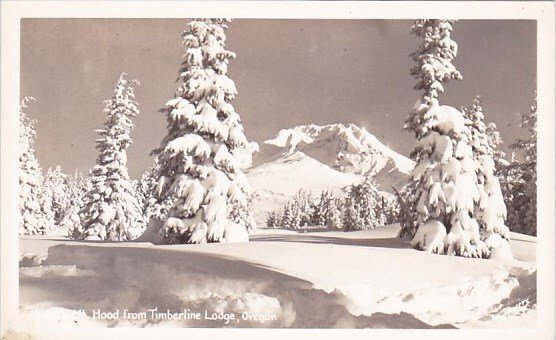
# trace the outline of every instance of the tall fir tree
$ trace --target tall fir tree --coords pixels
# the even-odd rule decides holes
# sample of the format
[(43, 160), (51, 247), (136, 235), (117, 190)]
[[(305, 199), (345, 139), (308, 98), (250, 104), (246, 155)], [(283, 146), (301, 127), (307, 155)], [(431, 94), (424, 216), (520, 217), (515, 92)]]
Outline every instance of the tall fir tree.
[[(439, 104), (438, 97), (444, 90), (443, 84), (451, 79), (462, 79), (461, 75), (452, 63), (457, 54), (457, 44), (451, 38), (453, 20), (416, 20), (411, 31), (421, 40), (421, 44), (412, 57), (416, 64), (411, 70), (411, 74), (418, 80), (415, 89), (424, 91), (422, 97), (417, 101), (406, 122), (405, 127), (414, 133), (418, 141), (411, 157), (418, 163), (413, 171), (411, 180), (403, 191), (403, 204), (409, 207), (409, 211), (403, 215), (401, 236), (407, 234), (413, 238), (411, 244), (417, 248), (455, 255), (470, 257), (488, 257), (492, 249), (504, 246), (504, 239), (507, 235), (504, 223), (505, 207), (496, 199), (491, 199), (484, 193), (491, 193), (498, 182), (493, 173), (492, 158), (475, 159), (470, 139), (470, 131), (462, 112), (452, 107)], [(443, 229), (434, 231), (445, 235), (431, 248), (429, 242), (436, 239), (427, 230), (432, 226)], [(484, 184), (488, 179), (491, 186)], [(475, 209), (478, 203), (479, 215)]]
[[(418, 140), (424, 137), (431, 129), (434, 123), (434, 117), (429, 113), (429, 109), (438, 104), (438, 94), (445, 92), (442, 84), (450, 80), (461, 80), (462, 76), (452, 63), (457, 54), (458, 46), (456, 42), (451, 39), (451, 34), (455, 20), (435, 19), (418, 19), (414, 23), (410, 30), (420, 41), (419, 48), (410, 55), (415, 64), (410, 70), (410, 74), (417, 80), (414, 89), (423, 91), (423, 95), (416, 102), (404, 124), (404, 128), (413, 133)], [(420, 199), (416, 196), (418, 181), (410, 181), (398, 194), (399, 204), (405, 207), (401, 212), (400, 220), (401, 228), (399, 237), (407, 236), (414, 237), (419, 222), (416, 202)], [(422, 149), (416, 148), (409, 156), (418, 163), (424, 155)]]
[[(424, 92), (414, 107), (405, 123), (405, 128), (413, 132), (418, 140), (427, 134), (434, 124), (434, 116), (428, 112), (431, 107), (438, 104), (438, 96), (444, 92), (444, 83), (450, 80), (461, 80), (462, 76), (451, 61), (457, 56), (458, 46), (456, 42), (450, 38), (455, 20), (439, 19), (418, 19), (411, 28), (411, 32), (422, 41), (418, 49), (410, 55), (415, 63), (409, 73), (418, 81), (413, 88)], [(414, 157), (418, 162), (419, 158), (416, 153)]]
[(158, 170), (159, 176), (156, 192), (157, 203), (160, 207), (163, 223), (161, 230), (162, 238), (168, 243), (195, 243), (239, 241), (248, 241), (249, 217), (239, 215), (233, 217), (232, 212), (248, 212), (249, 185), (242, 169), (242, 159), (252, 146), (245, 137), (240, 117), (231, 104), (237, 93), (235, 84), (227, 75), (229, 60), (235, 58), (235, 53), (225, 50), (227, 19), (198, 19), (189, 23), (182, 35), (185, 48), (184, 58), (179, 73), (180, 84), (173, 99), (168, 102), (163, 110), (167, 121), (167, 135), (153, 153), (159, 166)]
[(83, 199), (83, 206), (79, 213), (81, 222), (79, 226), (81, 230), (76, 233), (79, 239), (97, 239), (111, 241), (121, 241), (132, 240), (140, 236), (146, 227), (143, 217), (142, 210), (132, 183), (128, 175), (126, 150), (132, 143), (130, 133), (134, 126), (131, 119), (140, 113), (134, 96), (133, 85), (135, 81), (126, 81), (124, 72), (120, 77), (115, 86), (113, 97), (105, 102), (106, 106), (104, 111), (108, 116), (103, 129), (97, 130), (99, 137), (96, 142), (96, 147), (99, 152), (96, 164), (89, 174), (90, 187)]
[(35, 122), (28, 117), (24, 110), (29, 102), (36, 100), (32, 97), (26, 97), (21, 101), (19, 116), (19, 183), (20, 187), (19, 192), (19, 204), (21, 216), (19, 227), (19, 235), (47, 234), (53, 227), (52, 211), (44, 198), (46, 197), (43, 187), (43, 178), (40, 166), (35, 154), (34, 146), (36, 137)]

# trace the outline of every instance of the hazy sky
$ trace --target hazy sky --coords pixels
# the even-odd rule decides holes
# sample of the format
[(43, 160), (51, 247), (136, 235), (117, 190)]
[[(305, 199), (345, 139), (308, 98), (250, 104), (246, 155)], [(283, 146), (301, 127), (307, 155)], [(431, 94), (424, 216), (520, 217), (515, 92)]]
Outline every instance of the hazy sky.
[[(419, 95), (413, 88), (415, 80), (408, 75), (412, 62), (408, 56), (419, 44), (409, 31), (412, 22), (403, 20), (262, 20), (242, 19), (233, 21), (227, 34), (227, 49), (236, 52), (238, 58), (231, 62), (228, 75), (235, 81), (239, 94), (232, 104), (241, 115), (248, 138), (260, 143), (272, 137), (281, 129), (303, 124), (352, 123), (363, 126), (392, 148), (407, 155), (415, 143), (412, 135), (402, 130), (403, 121)], [(165, 118), (158, 111), (174, 94), (178, 69), (183, 51), (180, 36), (188, 19), (23, 19), (21, 35), (21, 96), (34, 96), (37, 100), (26, 110), (37, 122), (37, 155), (44, 170), (59, 163), (66, 172), (72, 172), (77, 168), (85, 173), (94, 163), (97, 155), (94, 130), (101, 127), (105, 119), (103, 100), (111, 98), (114, 84), (122, 71), (142, 83), (136, 89), (136, 98), (141, 108), (132, 136), (134, 143), (128, 150), (128, 164), (133, 178), (152, 162), (149, 152), (158, 145), (165, 134)], [(486, 119), (497, 124), (506, 145), (511, 144), (522, 132), (519, 126), (519, 113), (526, 111), (533, 100), (536, 87), (536, 23), (532, 21), (504, 20), (463, 20), (454, 25), (453, 39), (459, 44), (459, 54), (454, 63), (465, 79), (461, 82), (449, 82), (440, 102), (457, 107), (470, 104), (476, 94), (481, 94)]]

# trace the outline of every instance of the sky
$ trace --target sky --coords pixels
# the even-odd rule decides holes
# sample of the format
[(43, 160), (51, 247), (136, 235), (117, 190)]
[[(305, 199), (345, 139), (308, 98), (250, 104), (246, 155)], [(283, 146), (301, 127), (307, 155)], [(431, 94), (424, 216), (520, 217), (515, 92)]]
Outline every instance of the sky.
[[(228, 75), (235, 82), (239, 93), (232, 104), (241, 116), (247, 138), (260, 143), (272, 138), (282, 129), (304, 124), (352, 123), (366, 128), (385, 144), (400, 153), (408, 155), (415, 145), (415, 138), (402, 128), (409, 111), (421, 93), (412, 89), (416, 81), (408, 74), (412, 63), (409, 55), (420, 44), (410, 33), (411, 20), (313, 20), (239, 19), (232, 22), (227, 33), (226, 48), (236, 53), (238, 57), (230, 63)], [(95, 147), (95, 129), (101, 128), (106, 118), (103, 102), (112, 96), (115, 82), (123, 71), (140, 82), (135, 91), (141, 114), (134, 119), (133, 144), (128, 150), (128, 165), (131, 177), (136, 179), (152, 162), (149, 152), (159, 145), (166, 132), (165, 116), (158, 111), (175, 95), (177, 74), (183, 52), (180, 35), (189, 19), (21, 19), (21, 97), (32, 96), (38, 99), (25, 110), (37, 123), (36, 153), (43, 170), (60, 165), (65, 172), (72, 173), (76, 170), (86, 173), (94, 164), (98, 153)], [(519, 114), (525, 112), (534, 101), (536, 86), (536, 22), (524, 20), (461, 20), (455, 24), (452, 37), (459, 45), (458, 57), (452, 62), (463, 75), (463, 82), (452, 81), (445, 85), (446, 92), (440, 97), (441, 104), (459, 107), (471, 104), (475, 95), (481, 95), (486, 120), (496, 122), (504, 142), (503, 151), (525, 132), (519, 127)]]

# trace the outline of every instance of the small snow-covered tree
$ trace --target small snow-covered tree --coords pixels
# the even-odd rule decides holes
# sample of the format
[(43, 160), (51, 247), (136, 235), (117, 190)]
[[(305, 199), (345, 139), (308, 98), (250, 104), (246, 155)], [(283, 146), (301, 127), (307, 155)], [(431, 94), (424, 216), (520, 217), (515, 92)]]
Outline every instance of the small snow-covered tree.
[(241, 202), (235, 201), (231, 202), (228, 215), (231, 221), (235, 223), (245, 229), (249, 232), (255, 231), (256, 227), (256, 223), (254, 217), (254, 203), (258, 198), (257, 193), (249, 193), (246, 198), (247, 205)]
[(20, 130), (19, 141), (19, 203), (21, 218), (19, 228), (19, 235), (25, 234), (29, 235), (40, 234), (46, 234), (53, 226), (51, 215), (51, 210), (46, 205), (44, 208), (40, 205), (44, 201), (43, 178), (40, 166), (35, 155), (34, 145), (36, 136), (34, 121), (29, 118), (24, 111), (28, 102), (35, 99), (31, 97), (26, 97), (21, 101), (19, 116), (19, 126)]
[(271, 228), (275, 228), (281, 226), (281, 215), (279, 211), (272, 211), (274, 212), (270, 212), (267, 217), (266, 222), (267, 227)]
[(346, 203), (346, 217), (344, 221), (345, 231), (356, 230), (370, 229), (381, 226), (384, 226), (385, 218), (381, 204), (381, 199), (378, 193), (377, 184), (371, 176), (367, 176), (361, 184), (351, 186), (347, 194)]
[(158, 176), (156, 163), (143, 171), (140, 178), (136, 183), (136, 191), (142, 208), (144, 219), (147, 223), (154, 215), (154, 217), (158, 216), (157, 213), (157, 202), (155, 197), (155, 193), (157, 182)]
[(39, 199), (39, 203), (44, 220), (47, 226), (48, 226), (44, 233), (47, 234), (51, 231), (56, 228), (55, 211), (53, 199), (54, 193), (54, 189), (46, 179), (46, 177), (41, 175), (41, 189)]
[(279, 222), (282, 227), (287, 228), (293, 228), (292, 221), (292, 216), (293, 214), (292, 209), (291, 202), (287, 202), (284, 207), (284, 209)]
[[(406, 234), (413, 238), (411, 244), (415, 247), (441, 253), (471, 257), (489, 257), (490, 250), (504, 245), (504, 240), (507, 236), (507, 229), (504, 224), (505, 211), (504, 202), (490, 196), (496, 191), (498, 182), (494, 174), (494, 165), (491, 157), (476, 159), (471, 145), (474, 141), (470, 140), (471, 133), (462, 112), (452, 107), (438, 104), (438, 95), (445, 91), (442, 83), (452, 79), (461, 79), (461, 75), (451, 62), (457, 54), (457, 45), (451, 38), (453, 20), (417, 20), (412, 28), (413, 33), (422, 41), (420, 47), (412, 56), (417, 65), (410, 72), (417, 80), (415, 88), (424, 92), (410, 113), (405, 127), (414, 133), (419, 142), (411, 156), (417, 163), (412, 173), (411, 181), (403, 192), (402, 203), (410, 208), (401, 221), (402, 229), (400, 236)], [(441, 237), (432, 237), (426, 230), (435, 230), (435, 235), (446, 235)], [(437, 232), (438, 226), (442, 226), (446, 229), (441, 234)], [(427, 243), (434, 239), (435, 243), (433, 247)]]
[(68, 197), (68, 176), (62, 172), (61, 167), (58, 165), (53, 171), (50, 167), (44, 179), (44, 184), (45, 190), (48, 190), (51, 197), (52, 211), (53, 209), (55, 225), (60, 226), (66, 209)]
[(481, 104), (480, 96), (475, 96), (472, 106), (462, 108), (466, 125), (469, 129), (469, 136), (470, 144), (473, 150), (473, 154), (475, 158), (487, 155), (493, 158), (497, 169), (505, 166), (509, 163), (504, 159), (505, 153), (498, 148), (503, 142), (499, 132), (498, 132), (496, 124), (492, 122), (484, 122), (485, 118)]
[(342, 229), (344, 225), (344, 213), (345, 199), (342, 197), (331, 197), (328, 202), (326, 213), (326, 225), (330, 228), (336, 230)]
[(166, 115), (168, 131), (160, 146), (153, 153), (159, 166), (159, 176), (156, 192), (157, 203), (161, 208), (163, 224), (161, 231), (163, 239), (170, 243), (189, 243), (222, 242), (230, 238), (226, 235), (242, 234), (242, 240), (249, 240), (246, 229), (249, 222), (239, 221), (233, 211), (246, 211), (250, 189), (242, 168), (242, 160), (253, 153), (253, 144), (248, 142), (244, 134), (240, 117), (231, 103), (237, 93), (234, 82), (226, 75), (230, 58), (235, 58), (235, 54), (224, 49), (228, 19), (198, 19), (189, 23), (182, 36), (185, 49), (184, 59), (179, 74), (180, 85), (174, 96), (162, 111)]
[(96, 142), (96, 147), (99, 152), (95, 166), (89, 171), (90, 188), (85, 195), (83, 207), (80, 212), (81, 228), (79, 239), (96, 239), (112, 241), (121, 241), (132, 240), (140, 236), (146, 227), (143, 217), (142, 210), (132, 183), (128, 175), (126, 150), (132, 142), (130, 135), (133, 125), (131, 119), (139, 114), (139, 110), (135, 101), (133, 89), (133, 83), (125, 79), (125, 74), (122, 74), (116, 84), (113, 97), (105, 102), (106, 106), (104, 111), (108, 116), (103, 129), (96, 130), (100, 138)]
[(395, 223), (399, 221), (400, 211), (400, 206), (396, 196), (389, 195), (387, 196), (383, 194), (381, 196), (381, 209), (384, 214), (385, 223), (386, 225)]
[(82, 229), (81, 226), (81, 221), (79, 216), (79, 212), (83, 206), (83, 198), (86, 192), (90, 191), (90, 181), (84, 178), (82, 174), (76, 170), (72, 176), (68, 176), (66, 202), (61, 223), (59, 224), (68, 230), (67, 236), (72, 239), (76, 239), (80, 237)]

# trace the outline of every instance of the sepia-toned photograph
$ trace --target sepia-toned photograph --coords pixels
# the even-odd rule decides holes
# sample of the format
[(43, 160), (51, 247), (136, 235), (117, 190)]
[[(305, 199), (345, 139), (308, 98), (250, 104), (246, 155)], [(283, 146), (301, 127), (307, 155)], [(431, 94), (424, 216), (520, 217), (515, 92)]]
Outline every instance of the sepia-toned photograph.
[(537, 238), (555, 225), (540, 222), (538, 205), (541, 149), (537, 117), (555, 115), (538, 103), (540, 62), (539, 23), (535, 18), (462, 18), (426, 16), (407, 18), (302, 18), (182, 16), (168, 17), (22, 17), (19, 21), (19, 108), (1, 114), (15, 117), (18, 140), (11, 140), (17, 188), (9, 197), (20, 209), (11, 216), (18, 235), (12, 259), (17, 262), (17, 325), (2, 339), (40, 338), (39, 333), (50, 327), (78, 329), (144, 328), (383, 329), (535, 330), (539, 326), (538, 258), (552, 253), (540, 252)]

